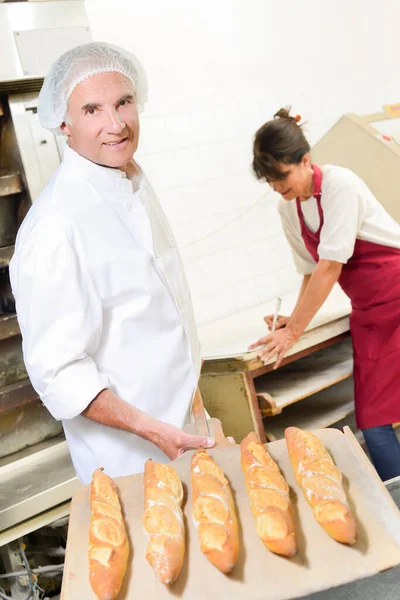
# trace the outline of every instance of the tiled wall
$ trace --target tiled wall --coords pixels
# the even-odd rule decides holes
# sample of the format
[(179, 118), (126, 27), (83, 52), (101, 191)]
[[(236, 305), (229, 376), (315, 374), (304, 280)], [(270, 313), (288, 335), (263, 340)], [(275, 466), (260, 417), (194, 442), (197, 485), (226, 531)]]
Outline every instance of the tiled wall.
[(87, 0), (85, 4), (94, 38), (125, 46), (141, 58), (149, 77), (149, 102), (141, 120), (142, 134), (138, 157), (158, 192), (181, 248), (191, 287), (198, 323), (204, 323), (292, 290), (300, 284), (277, 216), (275, 195), (255, 180), (250, 171), (252, 138), (256, 129), (282, 105), (289, 104), (306, 119), (309, 138), (312, 144), (345, 112), (375, 112), (382, 104), (400, 101), (400, 77), (398, 67), (397, 26), (400, 16), (400, 4), (384, 0), (336, 0), (335, 4), (314, 0), (273, 2), (268, 0), (146, 0)]
[(290, 252), (283, 238), (275, 205), (276, 199), (267, 186), (257, 182), (250, 172), (251, 154), (251, 134), (261, 121), (255, 105), (233, 104), (204, 110), (142, 117), (142, 144), (138, 156), (157, 190), (175, 232), (185, 263), (199, 322), (204, 322), (239, 310), (293, 288), (296, 278), (291, 262)]

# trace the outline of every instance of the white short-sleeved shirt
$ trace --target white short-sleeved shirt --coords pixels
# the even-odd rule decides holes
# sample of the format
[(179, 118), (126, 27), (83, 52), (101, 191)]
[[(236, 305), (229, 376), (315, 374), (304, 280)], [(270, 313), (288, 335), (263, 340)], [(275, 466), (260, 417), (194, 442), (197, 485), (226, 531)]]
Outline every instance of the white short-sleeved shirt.
[[(319, 258), (339, 262), (345, 264), (353, 255), (356, 238), (378, 244), (400, 248), (400, 226), (386, 211), (367, 186), (357, 175), (348, 169), (332, 165), (325, 165), (322, 170), (321, 203), (324, 215), (324, 224), (321, 231), (318, 252)], [(302, 238), (299, 219), (295, 200), (287, 201), (281, 198), (278, 207), (285, 235), (291, 247), (297, 271), (304, 275), (312, 273), (316, 264), (306, 248)], [(316, 198), (312, 197), (300, 203), (306, 225), (313, 233), (319, 229), (320, 220)]]
[(182, 428), (186, 420), (200, 370), (201, 356), (190, 295), (176, 243), (156, 196), (145, 176), (141, 177), (137, 191), (121, 171), (96, 165), (67, 148), (61, 166), (31, 208), (18, 233), (10, 274), (23, 341), (24, 361), (33, 386), (53, 416), (62, 421), (77, 475), (83, 483), (89, 482), (94, 469), (102, 466), (111, 477), (141, 472), (148, 457), (163, 462), (170, 460), (155, 445), (131, 433), (106, 426), (86, 418), (81, 414), (102, 389), (109, 388), (125, 401), (160, 420)]

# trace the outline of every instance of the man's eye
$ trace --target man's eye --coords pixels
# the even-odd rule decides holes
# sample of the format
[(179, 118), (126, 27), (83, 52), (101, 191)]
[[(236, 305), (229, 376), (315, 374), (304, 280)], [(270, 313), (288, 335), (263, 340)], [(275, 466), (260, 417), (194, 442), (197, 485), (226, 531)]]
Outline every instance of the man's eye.
[(96, 109), (94, 108), (90, 108), (87, 110), (87, 114), (92, 115), (94, 115), (96, 113)]
[(129, 100), (123, 100), (120, 102), (120, 106), (123, 107), (128, 105), (129, 104)]

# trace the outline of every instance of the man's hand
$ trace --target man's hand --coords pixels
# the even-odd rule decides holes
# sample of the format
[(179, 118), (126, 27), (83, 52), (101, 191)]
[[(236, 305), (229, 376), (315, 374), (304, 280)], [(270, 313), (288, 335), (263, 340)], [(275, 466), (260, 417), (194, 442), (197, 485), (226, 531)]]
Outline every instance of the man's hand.
[[(157, 445), (169, 458), (174, 459), (182, 455), (186, 450), (202, 448), (210, 448), (215, 446), (215, 439), (208, 437), (188, 434), (176, 427), (158, 420), (125, 402), (109, 389), (103, 389), (82, 414), (92, 420), (108, 426), (133, 433)], [(235, 444), (233, 438), (227, 438), (229, 442)]]
[[(290, 317), (286, 317), (281, 315), (279, 315), (277, 319), (275, 329), (277, 330), (286, 327), (290, 319)], [(273, 319), (274, 319), (274, 315), (268, 315), (264, 317), (264, 320), (270, 330), (272, 329)]]
[(186, 433), (173, 425), (159, 422), (157, 430), (153, 435), (151, 441), (155, 444), (172, 460), (176, 459), (188, 450), (202, 448), (212, 448), (215, 444), (215, 440), (206, 436), (191, 435)]
[(250, 350), (264, 344), (264, 348), (258, 353), (258, 356), (265, 365), (274, 355), (278, 356), (274, 365), (274, 369), (277, 369), (280, 365), (285, 355), (288, 351), (295, 343), (298, 340), (292, 330), (288, 326), (278, 331), (276, 331), (260, 339), (249, 347)]

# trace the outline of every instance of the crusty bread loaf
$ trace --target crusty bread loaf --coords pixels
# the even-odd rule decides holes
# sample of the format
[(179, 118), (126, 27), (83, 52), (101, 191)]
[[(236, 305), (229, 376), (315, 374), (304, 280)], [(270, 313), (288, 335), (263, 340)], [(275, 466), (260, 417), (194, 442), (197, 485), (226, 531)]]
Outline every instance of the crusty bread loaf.
[(229, 484), (220, 468), (208, 454), (206, 450), (199, 450), (193, 455), (191, 468), (192, 472), (192, 510), (194, 523), (197, 530), (200, 543), (200, 549), (211, 563), (224, 573), (231, 572), (237, 560), (239, 549), (239, 541), (238, 524), (232, 495)]
[(183, 491), (181, 481), (173, 468), (167, 465), (148, 460), (145, 465), (144, 480), (144, 504), (145, 510), (142, 520), (143, 525), (149, 540), (146, 552), (146, 558), (161, 582), (165, 584), (172, 584), (178, 576), (181, 570), (184, 558), (185, 546), (185, 536), (182, 511)]
[(356, 542), (357, 536), (356, 523), (350, 511), (342, 482), (342, 474), (335, 465), (332, 458), (318, 437), (309, 432), (303, 431), (294, 427), (290, 427), (285, 430), (285, 435), (290, 459), (298, 485), (302, 488), (305, 498), (313, 510), (314, 516), (317, 521), (332, 538), (340, 542), (352, 545)]
[(256, 521), (257, 532), (264, 545), (272, 552), (285, 556), (293, 556), (297, 552), (295, 531), (289, 495), (289, 487), (275, 462), (260, 442), (256, 433), (252, 431), (241, 443), (241, 461), (252, 511)]
[(114, 600), (118, 595), (126, 571), (129, 552), (129, 544), (115, 484), (111, 478), (104, 473), (102, 469), (97, 469), (93, 474), (91, 486), (91, 521), (89, 535), (89, 566), (91, 587), (99, 600)]

